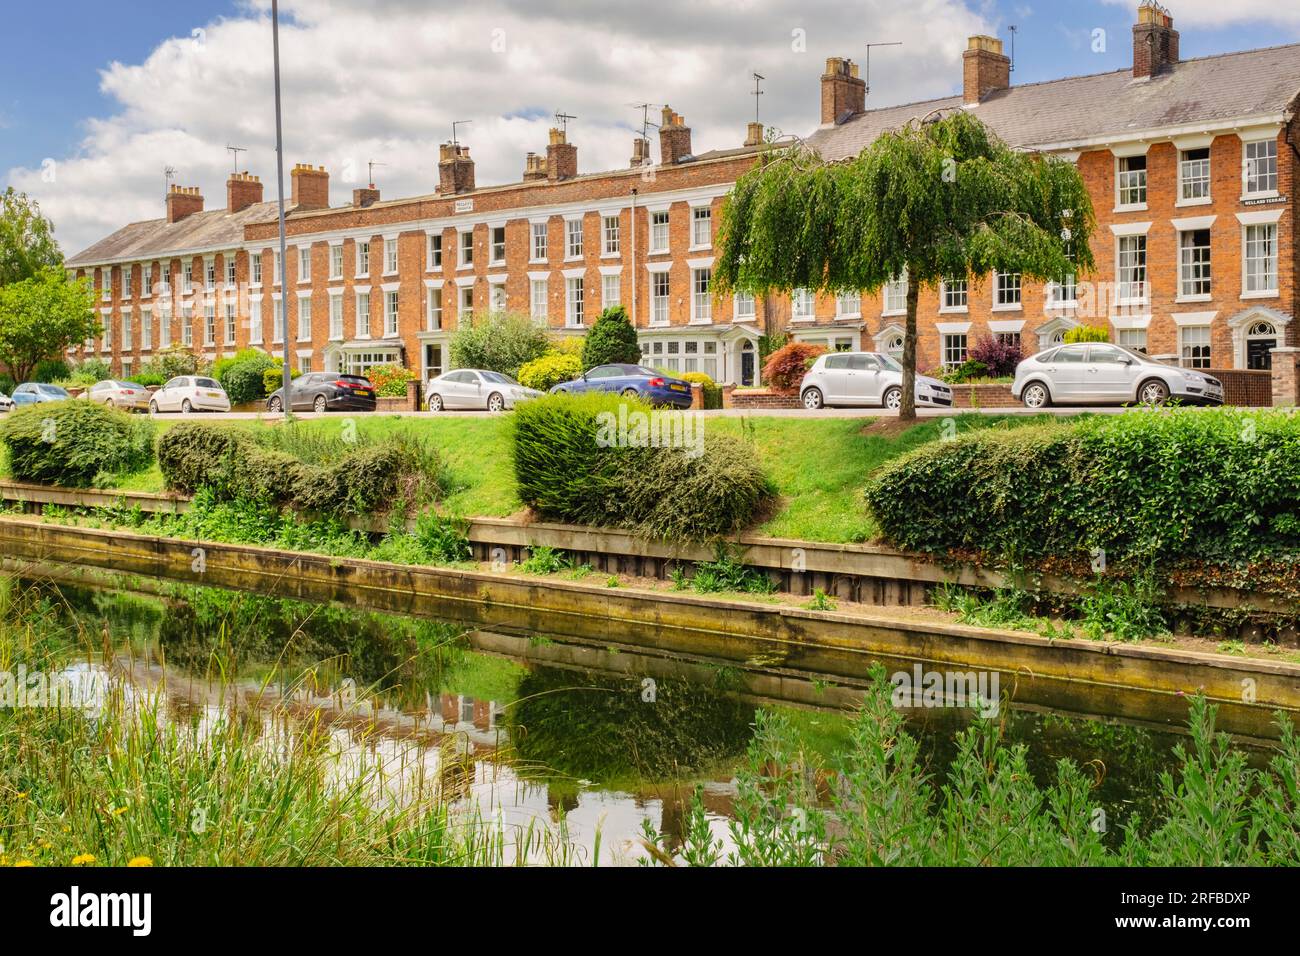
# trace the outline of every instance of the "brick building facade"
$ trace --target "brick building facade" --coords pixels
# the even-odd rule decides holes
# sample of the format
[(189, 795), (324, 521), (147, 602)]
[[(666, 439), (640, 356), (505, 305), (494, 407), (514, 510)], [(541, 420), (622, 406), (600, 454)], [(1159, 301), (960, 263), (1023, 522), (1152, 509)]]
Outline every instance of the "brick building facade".
[[(279, 354), (278, 306), (284, 296), (291, 351), (301, 369), (357, 370), (394, 361), (426, 376), (447, 369), (449, 335), (470, 316), (500, 309), (530, 315), (559, 334), (581, 334), (605, 305), (623, 304), (634, 317), (647, 363), (673, 371), (703, 370), (719, 381), (757, 384), (759, 336), (778, 331), (833, 347), (901, 352), (904, 281), (861, 296), (715, 297), (710, 288), (718, 211), (731, 185), (759, 156), (763, 131), (751, 123), (742, 146), (694, 155), (683, 117), (665, 107), (656, 164), (646, 141), (636, 139), (626, 169), (580, 175), (576, 145), (554, 129), (544, 152), (527, 154), (520, 182), (478, 187), (468, 148), (452, 142), (441, 147), (436, 193), (387, 201), (373, 187), (355, 190), (348, 206), (329, 206), (329, 173), (303, 164), (292, 169), (283, 285), (278, 281), (276, 213), (256, 177), (238, 173), (228, 181), (226, 208), (206, 211), (197, 188), (172, 187), (163, 219), (129, 225), (69, 260), (69, 269), (94, 279), (105, 333), (81, 352), (107, 358), (125, 376), (167, 345), (184, 343), (209, 360), (251, 345)], [(1268, 367), (1271, 347), (1300, 344), (1294, 322), (1298, 259), (1294, 186), (1299, 144), (1300, 44), (1181, 62), (1173, 22), (1156, 6), (1143, 6), (1133, 30), (1133, 69), (1012, 87), (1008, 60), (993, 37), (973, 37), (964, 56), (961, 96), (868, 111), (865, 86), (851, 60), (830, 59), (820, 81), (820, 124), (807, 140), (830, 161), (856, 154), (882, 131), (945, 109), (970, 109), (1011, 144), (1073, 159), (1088, 185), (1096, 209), (1095, 273), (1043, 286), (1007, 276), (952, 282), (920, 294), (919, 367), (957, 363), (981, 336), (1017, 336), (1027, 354), (1050, 344), (1077, 323), (1107, 326), (1114, 340), (1197, 367)]]

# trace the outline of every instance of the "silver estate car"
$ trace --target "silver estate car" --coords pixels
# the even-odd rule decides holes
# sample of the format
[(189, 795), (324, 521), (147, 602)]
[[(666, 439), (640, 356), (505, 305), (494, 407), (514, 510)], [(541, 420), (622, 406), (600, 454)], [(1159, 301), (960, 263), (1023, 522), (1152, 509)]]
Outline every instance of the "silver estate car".
[(1172, 398), (1191, 404), (1223, 404), (1223, 383), (1208, 374), (1159, 362), (1136, 350), (1108, 343), (1075, 343), (1051, 348), (1023, 360), (1017, 367), (1011, 393), (1030, 408), (1042, 408), (1052, 404), (1136, 404), (1159, 405)]
[[(826, 406), (844, 406), (879, 405), (889, 409), (898, 409), (901, 405), (903, 368), (899, 362), (888, 354), (871, 352), (833, 352), (818, 357), (801, 382), (800, 397), (803, 407), (814, 410)], [(939, 380), (917, 374), (915, 385), (915, 400), (917, 405), (950, 406), (954, 403), (952, 389)]]
[(429, 411), (441, 412), (445, 409), (475, 409), (495, 412), (513, 408), (516, 402), (542, 395), (540, 391), (525, 387), (508, 375), (490, 370), (459, 369), (430, 379), (426, 385), (426, 406)]

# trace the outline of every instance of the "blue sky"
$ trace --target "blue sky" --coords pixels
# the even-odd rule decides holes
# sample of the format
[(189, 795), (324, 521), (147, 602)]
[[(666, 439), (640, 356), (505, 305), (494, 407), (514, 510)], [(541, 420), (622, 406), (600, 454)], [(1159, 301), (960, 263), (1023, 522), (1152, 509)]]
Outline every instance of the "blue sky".
[[(918, 63), (918, 51), (941, 42), (951, 52), (963, 31), (982, 24), (1007, 39), (1006, 25), (1017, 24), (1015, 84), (1119, 68), (1131, 63), (1131, 0), (921, 0), (878, 7), (885, 0), (813, 0), (812, 4), (751, 0), (746, 29), (700, 40), (702, 53), (694, 61), (672, 48), (702, 6), (717, 14), (724, 1), (659, 5), (654, 28), (643, 28), (645, 3), (570, 0), (481, 0), (482, 17), (472, 25), (452, 20), (449, 34), (440, 34), (429, 5), (409, 0), (285, 0), (304, 9), (302, 41), (326, 52), (321, 76), (367, 90), (386, 84), (394, 90), (379, 109), (345, 119), (319, 103), (286, 128), (288, 160), (314, 159), (291, 154), (296, 145), (320, 162), (392, 156), (392, 185), (427, 192), (420, 168), (445, 119), (477, 97), (452, 94), (494, 73), (494, 61), (448, 56), (444, 78), (438, 58), (426, 56), (403, 93), (404, 66), (386, 61), (383, 48), (357, 58), (351, 50), (367, 14), (392, 23), (398, 7), (429, 32), (428, 46), (503, 24), (547, 38), (547, 49), (575, 48), (566, 62), (545, 64), (549, 74), (534, 83), (512, 82), (484, 97), (486, 116), (475, 114), (481, 182), (510, 178), (519, 150), (540, 139), (556, 105), (579, 113), (586, 142), (584, 169), (625, 160), (626, 144), (598, 138), (629, 123), (625, 100), (646, 87), (585, 101), (602, 82), (579, 55), (591, 36), (635, 35), (644, 48), (609, 65), (664, 72), (661, 94), (697, 122), (697, 136), (749, 118), (739, 83), (749, 68), (760, 68), (771, 77), (764, 107), (801, 133), (815, 125), (815, 57), (781, 73), (771, 60), (785, 51), (790, 23), (807, 28), (809, 54), (842, 53), (860, 58), (863, 41), (904, 39), (905, 48), (877, 50), (873, 57), (873, 102), (944, 95), (960, 82), (960, 70)], [(69, 246), (90, 240), (112, 223), (147, 216), (160, 197), (154, 166), (175, 163), (212, 197), (228, 164), (224, 142), (251, 140), (250, 164), (269, 181), (270, 89), (260, 75), (234, 99), (218, 88), (186, 88), (201, 83), (157, 53), (169, 38), (189, 38), (197, 27), (217, 37), (220, 18), (249, 24), (245, 33), (220, 33), (258, 68), (269, 56), (269, 38), (255, 28), (256, 9), (270, 0), (137, 0), (108, 8), (101, 2), (63, 0), (12, 5), (6, 10), (4, 56), (0, 56), (0, 179), (40, 193), (32, 175), (48, 158), (64, 165), (60, 185), (40, 197)], [(1185, 58), (1300, 40), (1300, 13), (1274, 0), (1169, 0)], [(900, 19), (891, 27), (878, 15), (853, 15), (867, 6), (880, 10), (923, 7), (932, 11), (930, 22)], [(120, 202), (105, 198), (105, 167), (123, 171)], [(120, 63), (112, 92), (101, 89), (101, 71)], [(1091, 50), (1093, 30), (1107, 30), (1105, 53)], [(324, 126), (352, 123), (345, 136), (324, 136)], [(726, 103), (705, 103), (711, 90), (733, 92)], [(445, 85), (450, 103), (426, 95)], [(173, 112), (153, 108), (163, 101), (185, 104)], [(268, 87), (261, 103), (246, 91)], [(227, 82), (217, 70), (211, 85)], [(315, 93), (304, 78), (304, 98)], [(724, 76), (709, 76), (711, 62)], [(410, 39), (409, 27), (393, 43)]]

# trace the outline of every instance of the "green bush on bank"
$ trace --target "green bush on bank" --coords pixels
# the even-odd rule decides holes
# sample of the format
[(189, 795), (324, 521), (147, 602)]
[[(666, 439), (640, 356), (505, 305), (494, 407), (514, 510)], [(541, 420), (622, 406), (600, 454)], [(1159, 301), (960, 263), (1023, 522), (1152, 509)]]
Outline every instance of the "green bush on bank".
[[(644, 403), (611, 394), (554, 395), (518, 406), (511, 424), (514, 465), (520, 499), (545, 517), (574, 523), (629, 528), (647, 537), (701, 539), (734, 532), (751, 524), (775, 491), (759, 466), (750, 443), (726, 436), (704, 434), (702, 420), (694, 420), (695, 431), (683, 432), (689, 440), (678, 447), (635, 447), (635, 440), (624, 442), (610, 433), (609, 422), (628, 422), (627, 438), (633, 438), (637, 416), (654, 411)], [(682, 425), (692, 425), (690, 417), (675, 416)], [(673, 420), (665, 415), (659, 423)]]
[(885, 537), (904, 549), (931, 552), (973, 550), (1014, 558), (1083, 557), (1101, 548), (1109, 562), (1132, 560), (1167, 562), (1188, 557), (1228, 562), (1300, 550), (1300, 417), (1281, 413), (1222, 409), (1141, 412), (1005, 431), (983, 430), (925, 446), (886, 465), (872, 476), (864, 495)]
[(33, 405), (13, 411), (0, 421), (0, 442), (7, 448), (12, 475), (16, 480), (70, 487), (91, 487), (111, 476), (125, 474), (148, 466), (152, 459), (155, 430), (151, 419), (133, 416), (95, 403), (74, 399), (61, 402)]
[(448, 477), (441, 456), (423, 441), (401, 432), (373, 441), (359, 435), (354, 441), (316, 442), (297, 435), (295, 425), (256, 434), (236, 426), (181, 423), (169, 430), (158, 443), (158, 463), (168, 489), (193, 496), (200, 488), (208, 488), (218, 501), (255, 500), (332, 517), (367, 516), (430, 503), (443, 492)]

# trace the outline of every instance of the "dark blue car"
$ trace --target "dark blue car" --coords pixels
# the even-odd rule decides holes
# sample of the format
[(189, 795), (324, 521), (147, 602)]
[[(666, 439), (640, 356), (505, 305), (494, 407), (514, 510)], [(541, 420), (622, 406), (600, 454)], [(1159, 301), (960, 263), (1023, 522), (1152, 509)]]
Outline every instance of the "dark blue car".
[(693, 402), (690, 384), (682, 380), (668, 377), (652, 369), (632, 364), (608, 364), (594, 367), (577, 379), (557, 384), (551, 389), (551, 393), (570, 393), (577, 394), (594, 391), (608, 392), (637, 397), (653, 405), (665, 405), (681, 408), (689, 408)]

